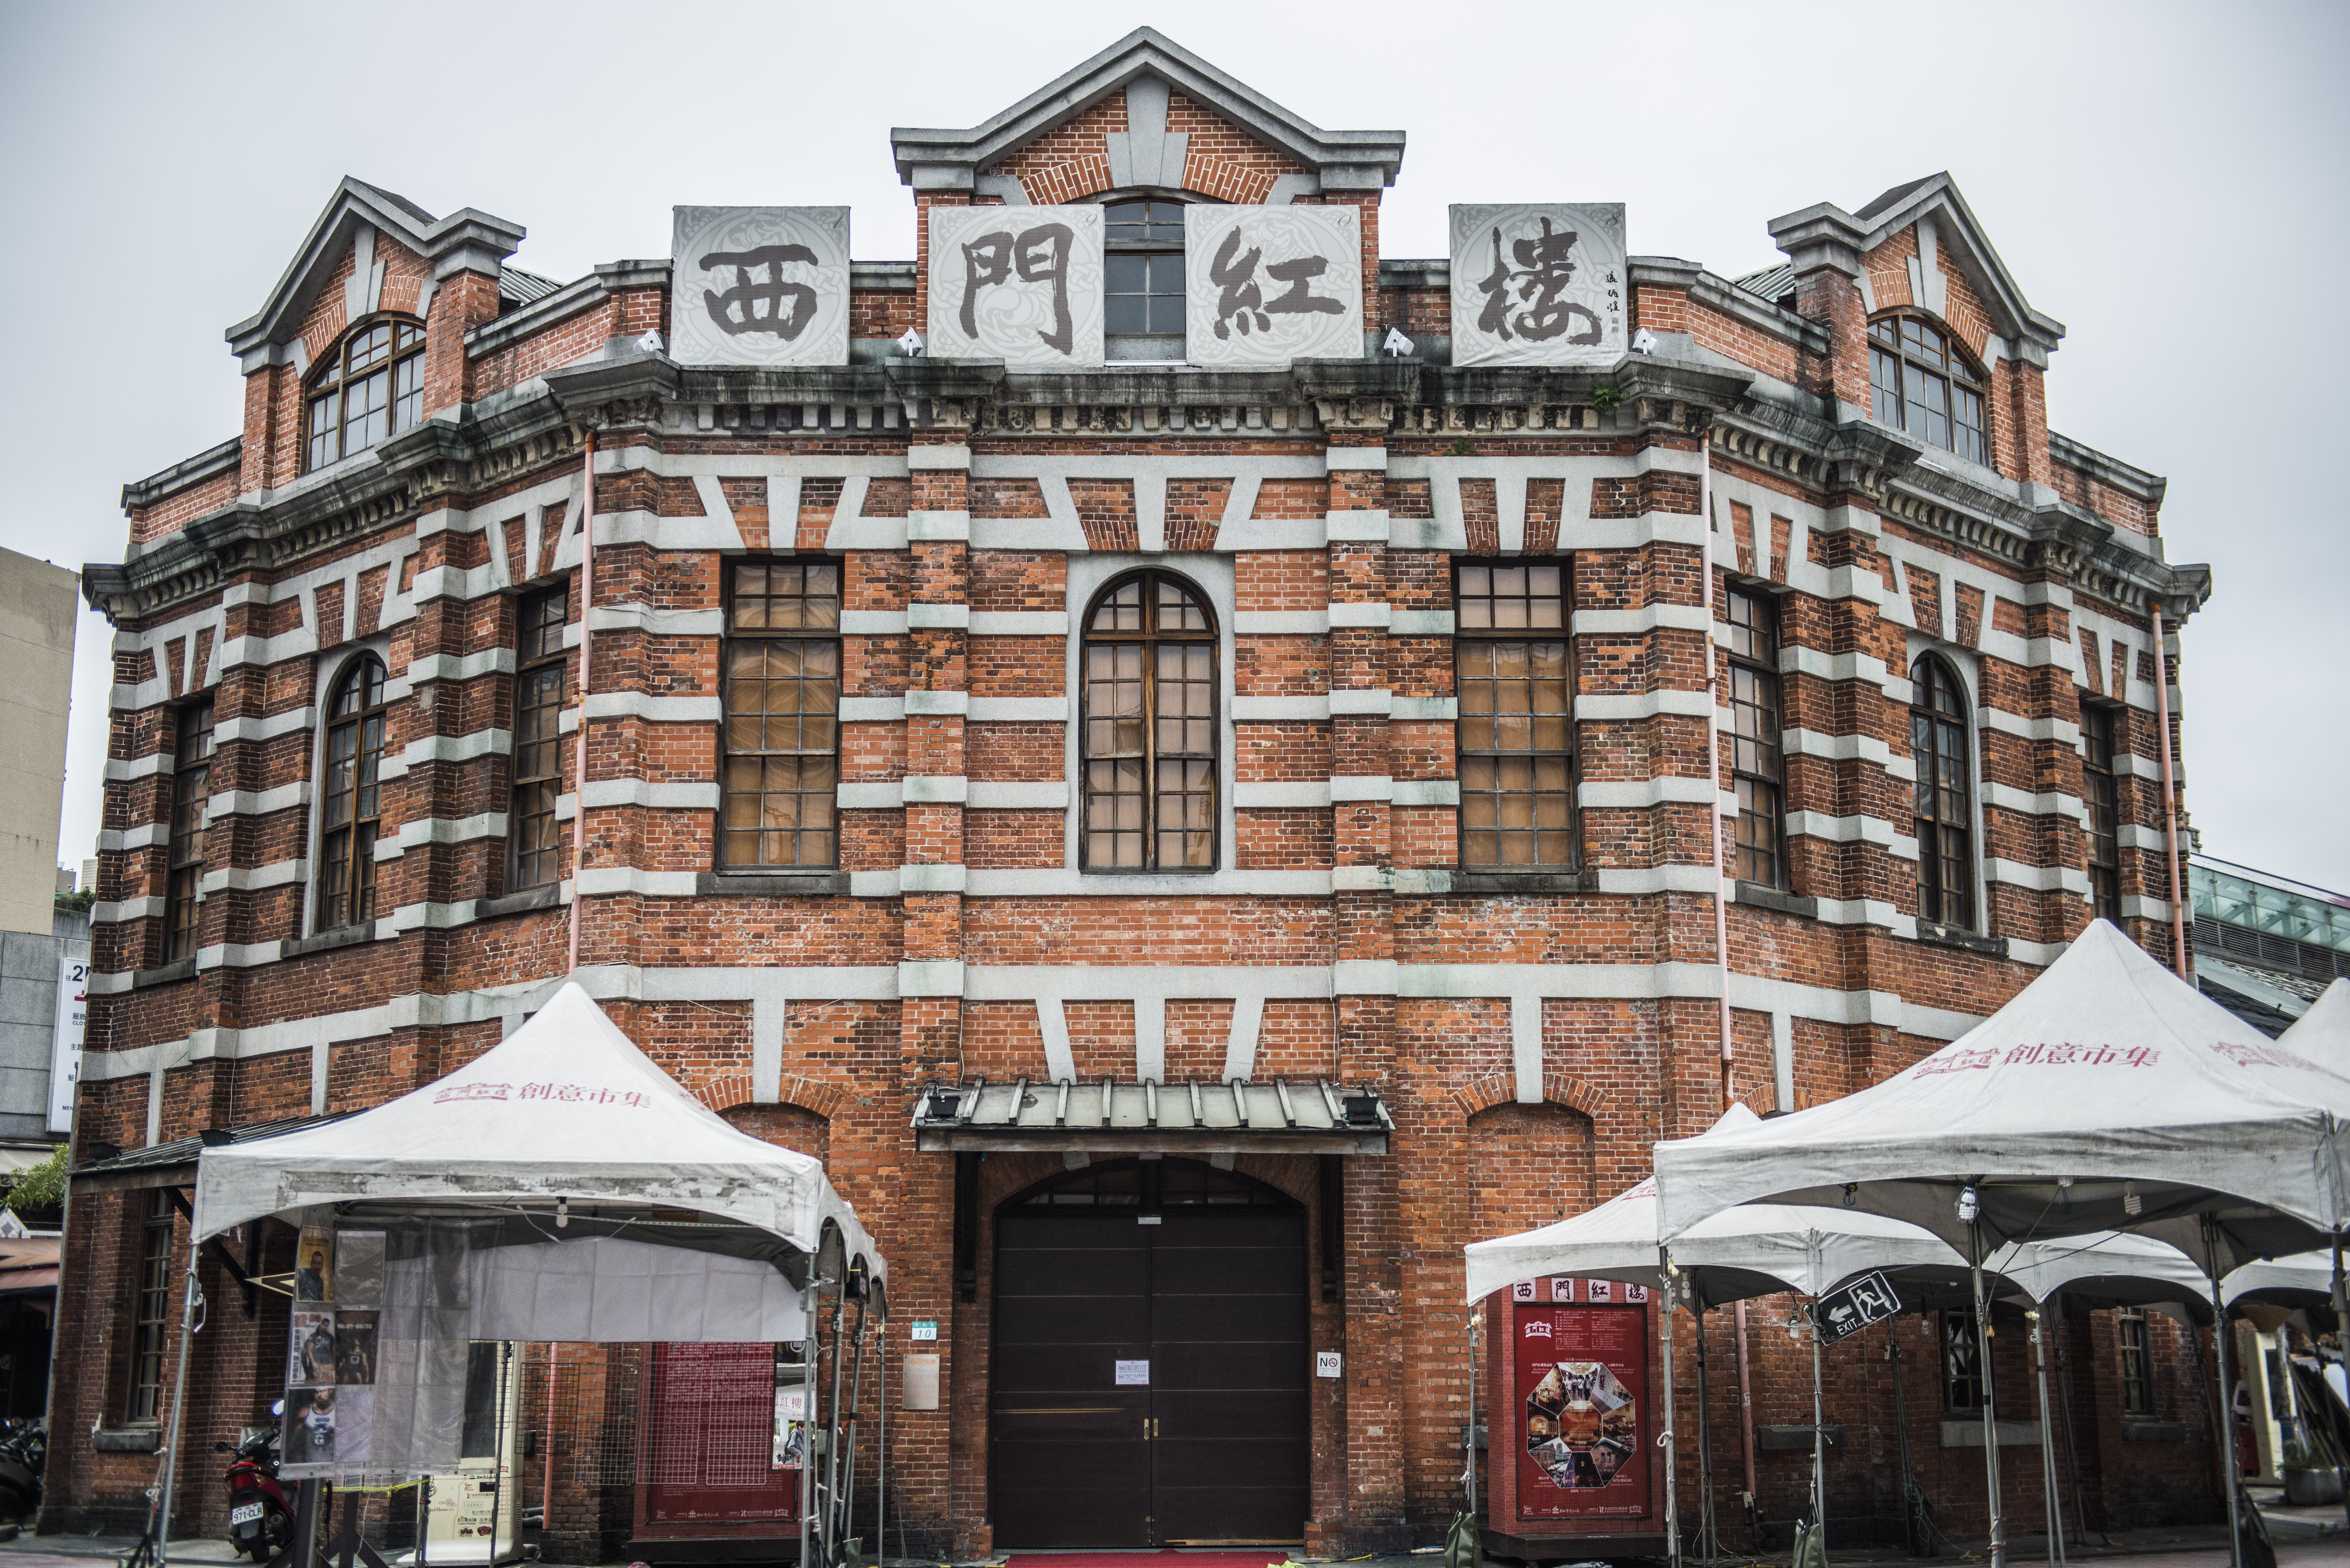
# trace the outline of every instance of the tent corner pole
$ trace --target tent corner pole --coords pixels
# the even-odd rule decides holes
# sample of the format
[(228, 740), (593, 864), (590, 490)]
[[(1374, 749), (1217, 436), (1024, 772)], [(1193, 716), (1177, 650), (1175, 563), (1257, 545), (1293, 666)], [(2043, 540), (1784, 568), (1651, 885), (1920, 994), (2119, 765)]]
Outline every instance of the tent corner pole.
[(1982, 1382), (1982, 1417), (1991, 1568), (2006, 1568), (2006, 1547), (2001, 1495), (1995, 1384), (1992, 1369), (1988, 1304), (1985, 1294), (1981, 1264), (1983, 1251), (1980, 1220), (1969, 1221), (1970, 1246), (1969, 1254), (1971, 1295), (1974, 1310), (1979, 1366)]
[(1698, 1377), (1698, 1435), (1700, 1452), (1700, 1504), (1695, 1544), (1707, 1563), (1711, 1564), (1720, 1555), (1711, 1462), (1709, 1407), (1710, 1401), (1702, 1295), (1691, 1293)]
[(1750, 1552), (1753, 1546), (1757, 1468), (1746, 1303), (1742, 1299), (1734, 1305), (1738, 1381), (1743, 1464), (1744, 1490), (1742, 1496), (1747, 1523)]
[(1813, 1527), (1814, 1554), (1822, 1563), (1825, 1563), (1825, 1435), (1823, 1386), (1823, 1350), (1816, 1321), (1807, 1323), (1811, 1343), (1814, 1405)]
[(878, 1426), (876, 1463), (877, 1501), (874, 1562), (877, 1567), (886, 1559), (887, 1526), (887, 1478), (889, 1470), (887, 1381), (888, 1318), (885, 1314), (879, 1321), (876, 1345)]
[(187, 1366), (204, 1300), (197, 1271), (200, 1245), (192, 1222), (184, 1282), (182, 1321), (173, 1382), (172, 1413), (164, 1441), (161, 1475), (151, 1533), (154, 1543), (154, 1561), (158, 1568), (167, 1565), (170, 1531), (184, 1417)]
[(2061, 1503), (2054, 1449), (2045, 1344), (2042, 1314), (2043, 1303), (2035, 1303), (2031, 1313), (2031, 1335), (2036, 1376), (2040, 1442), (2043, 1477), (2043, 1511), (2046, 1520), (2048, 1562), (2054, 1568), (2064, 1561)]
[(2229, 1560), (2234, 1568), (2243, 1568), (2239, 1469), (2234, 1452), (2233, 1386), (2230, 1376), (2230, 1329), (2223, 1295), (2218, 1251), (2218, 1222), (2207, 1213), (2201, 1220), (2212, 1310), (2216, 1389), (2215, 1410), (2219, 1418), (2216, 1438), (2230, 1532)]
[(1659, 1338), (1665, 1391), (1662, 1428), (1658, 1444), (1663, 1449), (1665, 1469), (1665, 1525), (1669, 1568), (1680, 1568), (1682, 1551), (1679, 1523), (1678, 1493), (1677, 1401), (1673, 1337), (1677, 1294), (1672, 1266), (1668, 1256), (1664, 1261), (1659, 1316)]

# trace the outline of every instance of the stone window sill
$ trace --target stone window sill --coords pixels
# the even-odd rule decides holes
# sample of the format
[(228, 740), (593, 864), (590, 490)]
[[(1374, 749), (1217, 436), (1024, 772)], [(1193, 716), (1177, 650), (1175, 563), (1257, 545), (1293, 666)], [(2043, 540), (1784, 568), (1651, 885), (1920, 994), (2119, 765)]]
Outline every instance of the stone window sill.
[(1960, 929), (1920, 918), (1917, 921), (1917, 940), (1921, 942), (1955, 948), (2002, 960), (2009, 956), (2009, 944), (2005, 938), (1985, 938)]
[(308, 937), (291, 940), (284, 942), (280, 957), (288, 959), (360, 944), (374, 940), (374, 926), (369, 923), (344, 927), (319, 932)]
[(1573, 894), (1597, 891), (1597, 876), (1593, 870), (1560, 870), (1456, 869), (1450, 874), (1451, 894)]
[(561, 902), (559, 887), (552, 884), (478, 901), (475, 906), (474, 916), (475, 920), (494, 919), (511, 915), (556, 908)]
[[(1762, 1425), (1755, 1428), (1757, 1447), (1765, 1450), (1810, 1452), (1814, 1447), (1814, 1428), (1808, 1425)], [(1844, 1429), (1841, 1423), (1824, 1423), (1821, 1429), (1826, 1448), (1841, 1446)]]
[[(1983, 1424), (1980, 1417), (1946, 1417), (1940, 1423), (1939, 1446), (1944, 1449), (1984, 1447)], [(1997, 1441), (2002, 1448), (2038, 1447), (2042, 1439), (2039, 1422), (2002, 1419), (1997, 1422)]]
[(2186, 1429), (2182, 1422), (2129, 1419), (2122, 1422), (2122, 1437), (2125, 1441), (2138, 1442), (2185, 1442)]
[(846, 872), (794, 873), (704, 872), (697, 877), (696, 893), (702, 896), (778, 897), (846, 896), (850, 892), (850, 877)]
[(1815, 898), (1796, 895), (1763, 885), (1740, 880), (1734, 884), (1734, 903), (1814, 919), (1818, 919), (1818, 904)]
[(142, 1425), (112, 1428), (99, 1428), (92, 1433), (92, 1447), (98, 1452), (139, 1453), (155, 1453), (161, 1446), (161, 1425)]
[(195, 958), (191, 957), (155, 968), (134, 971), (130, 980), (131, 990), (135, 991), (192, 980), (196, 972)]

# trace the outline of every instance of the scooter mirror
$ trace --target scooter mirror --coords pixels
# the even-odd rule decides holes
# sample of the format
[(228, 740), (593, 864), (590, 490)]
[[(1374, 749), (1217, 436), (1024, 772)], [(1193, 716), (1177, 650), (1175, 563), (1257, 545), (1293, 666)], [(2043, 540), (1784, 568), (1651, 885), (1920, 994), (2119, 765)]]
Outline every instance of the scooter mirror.
[(219, 1441), (214, 1444), (214, 1451), (224, 1452), (233, 1451), (231, 1445), (224, 1441)]
[(275, 1417), (282, 1418), (285, 1412), (285, 1402), (282, 1398), (273, 1402), (270, 1407), (270, 1413)]

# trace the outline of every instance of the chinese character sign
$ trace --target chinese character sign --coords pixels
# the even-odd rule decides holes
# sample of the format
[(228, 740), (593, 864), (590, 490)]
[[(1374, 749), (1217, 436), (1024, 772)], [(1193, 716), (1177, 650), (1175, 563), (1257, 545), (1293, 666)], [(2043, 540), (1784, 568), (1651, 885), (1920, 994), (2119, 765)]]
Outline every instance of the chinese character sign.
[(848, 358), (849, 280), (849, 209), (846, 207), (709, 207), (674, 208), (671, 356), (680, 364), (703, 366), (846, 365)]
[(1628, 296), (1624, 206), (1620, 204), (1510, 203), (1451, 206), (1452, 359), (1455, 364), (1612, 365), (1627, 352)]
[(1649, 1513), (1648, 1445), (1642, 1407), (1648, 1383), (1648, 1319), (1645, 1306), (1514, 1304), (1509, 1314), (1520, 1398), (1513, 1420), (1518, 1469), (1516, 1516), (1521, 1521), (1594, 1517), (1644, 1518)]
[(1282, 366), (1299, 358), (1361, 359), (1364, 354), (1360, 213), (1353, 206), (1265, 206), (1198, 204), (1185, 208), (1186, 358), (1193, 365), (1217, 367)]
[(1026, 369), (1090, 369), (1104, 364), (1105, 209), (1097, 204), (1075, 206), (931, 208), (928, 214), (929, 275), (929, 353), (932, 358), (1000, 359), (1009, 368)]

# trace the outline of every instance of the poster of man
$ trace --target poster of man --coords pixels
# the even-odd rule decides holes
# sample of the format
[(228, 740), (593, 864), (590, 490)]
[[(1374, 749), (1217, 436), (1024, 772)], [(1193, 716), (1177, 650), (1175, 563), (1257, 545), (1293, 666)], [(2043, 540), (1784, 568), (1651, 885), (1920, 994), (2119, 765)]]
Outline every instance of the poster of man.
[(333, 1232), (325, 1227), (305, 1227), (301, 1231), (297, 1252), (295, 1299), (297, 1303), (325, 1303), (334, 1300), (332, 1265)]
[(342, 1310), (334, 1314), (336, 1350), (334, 1382), (339, 1386), (368, 1386), (375, 1382), (378, 1324), (378, 1312), (371, 1310), (362, 1311)]
[(328, 1465), (335, 1462), (338, 1430), (338, 1391), (331, 1386), (290, 1391), (287, 1400), (284, 1462), (288, 1467), (299, 1465)]
[(372, 1388), (328, 1386), (288, 1391), (281, 1476), (291, 1479), (307, 1479), (364, 1468), (370, 1457)]
[(292, 1314), (287, 1379), (288, 1387), (316, 1386), (335, 1384), (338, 1355), (335, 1318), (331, 1312), (297, 1310)]

